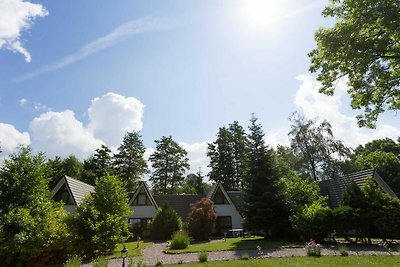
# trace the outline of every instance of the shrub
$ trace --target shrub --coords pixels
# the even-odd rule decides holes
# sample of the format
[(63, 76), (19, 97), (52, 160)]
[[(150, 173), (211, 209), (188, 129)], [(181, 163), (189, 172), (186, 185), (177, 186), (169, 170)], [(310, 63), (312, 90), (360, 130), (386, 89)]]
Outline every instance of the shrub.
[(163, 266), (163, 261), (162, 260), (158, 260), (155, 265), (156, 266)]
[(176, 232), (175, 232), (172, 238), (171, 243), (171, 249), (184, 249), (188, 247), (190, 243), (189, 237), (187, 233), (185, 231), (181, 230)]
[(306, 251), (308, 256), (320, 257), (321, 255), (321, 250), (322, 246), (314, 241), (315, 240), (310, 240), (305, 246)]
[(345, 246), (343, 245), (339, 247), (339, 251), (342, 257), (343, 256), (347, 256), (349, 255), (348, 250), (349, 249)]
[(65, 262), (64, 267), (80, 267), (81, 265), (81, 261), (79, 257), (75, 256), (70, 258)]
[(208, 258), (208, 253), (206, 252), (200, 252), (198, 255), (199, 262), (204, 263), (202, 262), (207, 262)]
[(248, 253), (246, 252), (245, 252), (241, 254), (241, 259), (244, 260), (249, 260), (250, 258)]
[(151, 230), (151, 234), (153, 239), (158, 240), (166, 240), (171, 239), (172, 234), (182, 228), (182, 221), (177, 213), (165, 202), (158, 210), (155, 215), (153, 219)]
[(305, 205), (304, 209), (300, 212), (296, 213), (291, 219), (293, 229), (297, 232), (299, 236), (307, 240), (314, 237), (317, 241), (321, 241), (328, 236), (333, 233), (332, 216), (332, 212), (330, 208), (325, 207), (319, 202), (314, 202), (310, 205)]
[(127, 193), (122, 183), (118, 177), (114, 176), (106, 176), (96, 180), (95, 192), (87, 196), (77, 208), (76, 212), (72, 221), (72, 226), (75, 230), (77, 234), (76, 246), (79, 252), (89, 258), (100, 255), (111, 253), (119, 242), (123, 241), (123, 234), (128, 232), (128, 227), (127, 218), (132, 212), (127, 202)]
[(100, 257), (98, 258), (92, 262), (93, 267), (107, 267), (108, 265), (108, 260), (104, 257)]
[(128, 263), (128, 267), (141, 267), (145, 266), (142, 259), (141, 258), (137, 258), (137, 259), (136, 263), (135, 260), (132, 256), (130, 259), (129, 257)]
[(188, 230), (191, 236), (196, 240), (208, 240), (209, 236), (213, 229), (216, 219), (216, 215), (215, 211), (213, 207), (213, 202), (208, 199), (204, 198), (199, 201), (191, 205), (191, 210), (187, 218)]

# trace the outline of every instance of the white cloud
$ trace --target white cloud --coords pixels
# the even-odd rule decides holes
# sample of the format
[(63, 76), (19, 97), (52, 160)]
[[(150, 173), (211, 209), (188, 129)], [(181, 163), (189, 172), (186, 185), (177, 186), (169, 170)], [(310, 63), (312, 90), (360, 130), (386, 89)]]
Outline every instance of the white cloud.
[(29, 133), (25, 132), (19, 132), (13, 125), (2, 123), (0, 123), (0, 149), (3, 153), (0, 153), (0, 162), (11, 153), (15, 152), (19, 145), (29, 145), (30, 143), (30, 138)]
[(102, 140), (107, 144), (111, 146), (116, 146), (120, 143), (125, 133), (129, 131), (140, 131), (143, 126), (142, 119), (145, 106), (137, 99), (133, 97), (126, 97), (113, 93), (107, 93), (101, 97), (93, 99), (90, 108), (88, 109), (89, 123), (88, 127), (92, 132), (94, 136)]
[(176, 22), (169, 19), (152, 17), (145, 17), (129, 21), (117, 27), (109, 33), (81, 47), (78, 51), (59, 60), (51, 64), (32, 72), (26, 74), (18, 78), (17, 81), (24, 81), (46, 73), (60, 69), (83, 59), (91, 55), (113, 46), (141, 33), (167, 30), (176, 26)]
[(326, 119), (332, 126), (334, 135), (350, 146), (355, 147), (360, 144), (364, 144), (374, 139), (378, 139), (387, 137), (395, 139), (400, 135), (400, 128), (391, 125), (383, 124), (378, 124), (376, 129), (359, 128), (355, 116), (345, 114), (342, 110), (343, 102), (347, 93), (346, 81), (341, 81), (337, 84), (334, 96), (327, 96), (318, 92), (321, 85), (317, 82), (309, 75), (300, 75), (296, 78), (301, 82), (301, 84), (295, 95), (294, 104), (303, 111), (305, 116), (310, 119), (317, 118), (320, 120)]
[(180, 142), (179, 145), (183, 147), (188, 153), (189, 162), (190, 166), (190, 171), (189, 169), (188, 173), (197, 173), (200, 169), (203, 175), (205, 176), (209, 173), (210, 169), (208, 166), (209, 162), (209, 158), (207, 156), (207, 143), (209, 142), (203, 141), (205, 142), (193, 143), (191, 144), (183, 142)]
[(20, 39), (21, 33), (22, 31), (30, 28), (32, 22), (35, 17), (43, 17), (48, 15), (47, 11), (42, 5), (38, 4), (34, 4), (26, 1), (20, 0), (0, 0), (0, 48), (5, 48), (10, 50), (14, 52), (18, 52), (24, 56), (26, 62), (31, 62), (31, 56), (27, 50), (22, 46)]
[(25, 98), (23, 98), (19, 100), (20, 107), (21, 106), (25, 106), (28, 102), (29, 101)]
[(45, 105), (41, 103), (34, 103), (33, 108), (37, 111), (43, 111), (48, 110), (46, 111), (51, 111), (51, 108), (50, 108)]
[(30, 131), (32, 136), (33, 148), (38, 151), (42, 151), (46, 152), (48, 156), (53, 157), (57, 155), (59, 156), (66, 157), (72, 153), (82, 159), (93, 153), (96, 148), (100, 147), (103, 142), (101, 140), (94, 138), (90, 131), (84, 127), (82, 123), (76, 119), (74, 113), (69, 110), (62, 112), (47, 112), (34, 119), (30, 124)]

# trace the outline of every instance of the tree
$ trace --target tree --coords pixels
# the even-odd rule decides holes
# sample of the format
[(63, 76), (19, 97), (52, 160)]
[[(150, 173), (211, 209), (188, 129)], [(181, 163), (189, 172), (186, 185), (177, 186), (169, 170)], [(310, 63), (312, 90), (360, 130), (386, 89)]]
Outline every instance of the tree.
[(126, 133), (123, 139), (122, 143), (118, 148), (118, 152), (114, 156), (114, 164), (116, 172), (121, 179), (127, 183), (127, 187), (128, 191), (134, 191), (137, 185), (137, 181), (147, 172), (147, 164), (144, 158), (145, 148), (142, 141), (139, 133), (134, 131)]
[(301, 159), (302, 167), (300, 172), (311, 179), (316, 180), (321, 180), (329, 178), (333, 178), (343, 174), (341, 170), (342, 161), (348, 158), (350, 154), (350, 149), (345, 146), (342, 141), (335, 139), (332, 130), (331, 125), (325, 120), (318, 125), (317, 125), (315, 120), (307, 120), (302, 116), (296, 113), (295, 113), (289, 118), (292, 123), (289, 135), (292, 151)]
[(155, 140), (156, 146), (154, 153), (149, 157), (152, 164), (153, 172), (149, 179), (153, 185), (153, 191), (157, 194), (163, 194), (174, 193), (183, 182), (185, 171), (190, 167), (188, 162), (187, 153), (178, 143), (173, 140), (171, 136), (168, 137), (164, 136), (159, 140)]
[(352, 156), (352, 162), (356, 170), (361, 170), (365, 169), (372, 168), (376, 169), (380, 175), (384, 178), (385, 181), (398, 196), (400, 193), (400, 139), (397, 143), (389, 138), (381, 139), (374, 140), (364, 145), (360, 145), (354, 150), (354, 154)]
[(325, 8), (322, 14), (325, 17), (331, 17), (336, 19), (335, 25), (331, 28), (321, 28), (314, 34), (317, 47), (308, 54), (311, 59), (310, 72), (320, 71), (316, 79), (323, 83), (320, 92), (329, 95), (333, 94), (338, 80), (342, 77), (347, 77), (348, 91), (352, 99), (351, 105), (354, 110), (364, 108), (364, 113), (357, 116), (358, 122), (360, 126), (374, 127), (379, 114), (387, 110), (400, 110), (400, 29), (399, 25), (400, 11), (400, 6), (397, 0), (386, 0), (380, 1), (366, 0), (362, 1), (356, 0), (331, 0), (329, 5)]
[(83, 164), (82, 181), (89, 184), (94, 185), (96, 178), (106, 176), (114, 172), (112, 165), (112, 161), (111, 150), (107, 146), (103, 145), (96, 150), (95, 154), (86, 159)]
[(188, 230), (191, 236), (196, 240), (209, 240), (210, 233), (212, 232), (217, 216), (213, 207), (213, 202), (207, 198), (203, 198), (195, 203), (191, 204), (191, 210), (187, 218)]
[(34, 155), (29, 147), (21, 147), (17, 153), (11, 155), (4, 161), (0, 171), (0, 256), (3, 266), (24, 266), (27, 261), (31, 261), (35, 258), (40, 260), (41, 266), (47, 265), (51, 265), (58, 262), (45, 262), (44, 259), (52, 260), (57, 253), (60, 257), (65, 256), (68, 251), (68, 247), (70, 235), (66, 222), (67, 213), (63, 209), (61, 205), (52, 201), (48, 198), (49, 194), (48, 185), (49, 179), (44, 154), (40, 153)]
[(179, 191), (184, 194), (204, 194), (210, 186), (207, 183), (203, 182), (203, 177), (200, 171), (195, 174), (193, 173), (188, 174), (183, 183), (182, 186)]
[(70, 155), (70, 156), (64, 159), (63, 162), (63, 168), (65, 175), (76, 178), (76, 179), (80, 179), (82, 171), (83, 171), (83, 166), (82, 162), (78, 160), (76, 156), (72, 155)]
[(221, 182), (224, 187), (228, 190), (238, 189), (243, 187), (243, 180), (246, 174), (247, 166), (247, 140), (245, 132), (242, 126), (236, 121), (235, 121), (227, 127), (220, 128), (217, 137), (216, 141), (208, 144), (207, 156), (210, 158), (210, 162), (209, 166), (211, 170), (209, 174), (210, 180), (217, 182)]
[(264, 230), (266, 236), (272, 236), (277, 235), (278, 231), (287, 227), (288, 220), (288, 216), (279, 187), (279, 179), (275, 171), (273, 151), (264, 144), (264, 134), (261, 125), (257, 123), (257, 118), (252, 116), (249, 128), (250, 132), (248, 136), (249, 152), (249, 163), (245, 186), (242, 193), (244, 222), (244, 227), (251, 230)]
[(128, 195), (123, 184), (117, 176), (105, 176), (97, 179), (95, 183), (95, 188), (94, 192), (87, 196), (77, 208), (71, 223), (76, 232), (77, 238), (75, 241), (75, 245), (79, 253), (88, 258), (100, 255), (105, 255), (111, 253), (115, 248), (117, 244), (125, 239), (124, 234), (128, 233), (128, 223), (127, 218), (133, 213), (127, 202)]
[(154, 216), (152, 223), (151, 230), (151, 235), (153, 239), (158, 240), (167, 240), (171, 239), (173, 233), (181, 229), (182, 229), (182, 221), (180, 217), (167, 203), (163, 203)]

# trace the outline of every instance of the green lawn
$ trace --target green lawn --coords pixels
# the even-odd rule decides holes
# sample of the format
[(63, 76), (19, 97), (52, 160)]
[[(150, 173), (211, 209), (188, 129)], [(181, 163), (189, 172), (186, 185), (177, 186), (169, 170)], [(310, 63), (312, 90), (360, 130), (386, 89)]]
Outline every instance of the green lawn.
[(174, 250), (168, 249), (165, 253), (177, 253), (190, 252), (213, 251), (237, 250), (252, 249), (256, 249), (259, 245), (262, 249), (271, 248), (279, 248), (283, 246), (302, 246), (294, 242), (286, 241), (271, 241), (265, 240), (261, 237), (252, 237), (250, 238), (227, 238), (225, 242), (224, 240), (218, 241), (208, 242), (190, 245), (188, 248), (181, 250)]
[(124, 245), (125, 243), (125, 245), (128, 250), (128, 256), (131, 257), (136, 256), (140, 256), (140, 249), (144, 248), (152, 244), (153, 243), (149, 242), (140, 241), (139, 246), (139, 248), (137, 248), (137, 241), (133, 241), (131, 242), (127, 242), (118, 244), (113, 254), (112, 254), (106, 257), (109, 259), (118, 258), (122, 257), (120, 251), (123, 249)]
[(400, 257), (396, 256), (351, 256), (347, 257), (331, 256), (319, 257), (321, 258), (305, 257), (283, 258), (275, 258), (251, 260), (236, 260), (200, 263), (172, 265), (175, 266), (198, 267), (218, 266), (219, 267), (253, 267), (251, 266), (264, 267), (282, 266), (289, 267), (318, 267), (322, 266), (327, 267), (331, 267), (366, 266), (400, 266)]

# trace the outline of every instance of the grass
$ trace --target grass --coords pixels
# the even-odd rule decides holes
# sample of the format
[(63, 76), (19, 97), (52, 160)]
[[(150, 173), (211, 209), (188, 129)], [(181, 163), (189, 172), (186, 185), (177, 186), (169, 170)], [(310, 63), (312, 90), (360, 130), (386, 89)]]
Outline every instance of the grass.
[(275, 248), (279, 248), (283, 246), (290, 246), (301, 247), (301, 245), (293, 242), (285, 241), (273, 241), (265, 240), (261, 237), (253, 237), (249, 238), (227, 238), (226, 241), (222, 240), (218, 241), (201, 243), (197, 244), (193, 244), (189, 245), (186, 249), (179, 249), (175, 250), (171, 249), (168, 249), (164, 252), (173, 254), (174, 253), (198, 252), (207, 251), (216, 251), (239, 250), (244, 250), (257, 249), (258, 245), (262, 249)]
[(178, 265), (172, 265), (175, 266), (198, 267), (211, 267), (215, 266), (222, 267), (259, 267), (272, 267), (276, 266), (295, 267), (316, 267), (325, 266), (330, 267), (365, 266), (400, 266), (400, 257), (394, 256), (355, 256), (343, 257), (328, 256), (324, 257), (316, 258), (305, 257), (283, 258), (257, 259), (255, 260), (251, 259), (246, 261), (240, 260), (221, 261), (215, 262), (197, 263)]
[(142, 249), (152, 244), (153, 243), (149, 242), (140, 241), (139, 246), (139, 248), (137, 248), (137, 241), (133, 241), (131, 242), (127, 242), (118, 244), (116, 248), (113, 253), (113, 254), (107, 256), (106, 258), (109, 259), (120, 258), (121, 256), (121, 252), (119, 252), (123, 249), (124, 245), (125, 243), (125, 245), (128, 250), (128, 257), (139, 256), (140, 256), (140, 249)]

